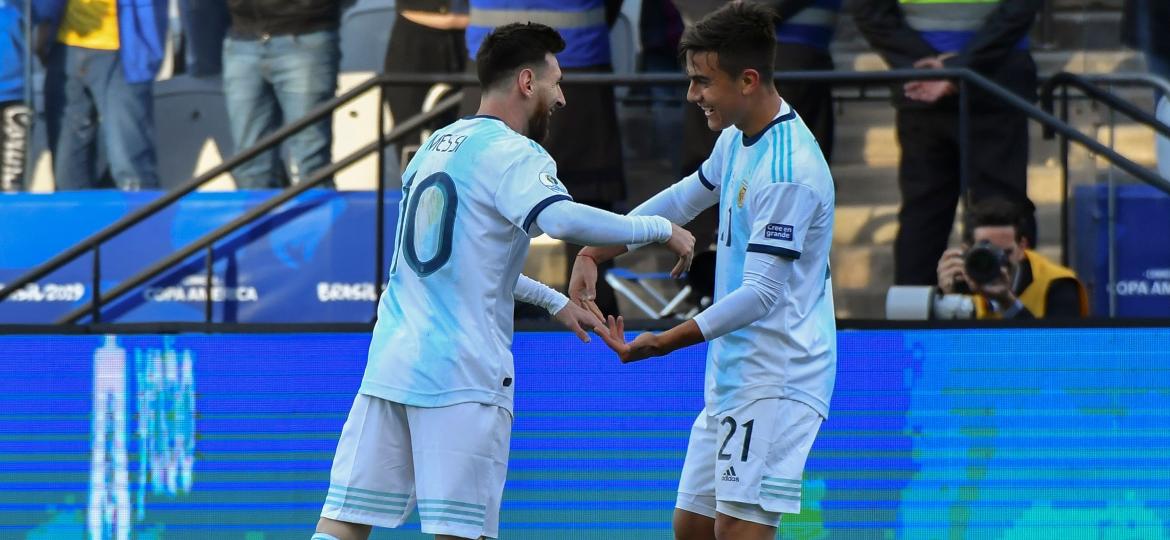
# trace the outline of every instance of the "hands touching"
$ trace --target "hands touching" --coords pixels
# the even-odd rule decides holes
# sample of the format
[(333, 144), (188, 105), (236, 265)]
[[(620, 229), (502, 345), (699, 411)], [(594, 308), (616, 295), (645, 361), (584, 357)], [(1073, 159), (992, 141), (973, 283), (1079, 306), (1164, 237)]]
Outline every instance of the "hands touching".
[(552, 317), (575, 334), (584, 343), (591, 342), (586, 330), (592, 330), (599, 336), (608, 341), (610, 337), (608, 330), (602, 318), (572, 301), (570, 301)]
[[(957, 86), (950, 80), (920, 80), (906, 83), (903, 88), (905, 96), (909, 99), (925, 103), (932, 104), (944, 97), (957, 92)], [(953, 53), (948, 53), (933, 57), (928, 57), (921, 59), (914, 63), (914, 67), (918, 69), (943, 69), (945, 60), (956, 55)]]
[(665, 354), (659, 342), (659, 336), (649, 332), (642, 333), (633, 342), (626, 342), (624, 331), (624, 319), (620, 316), (616, 317), (608, 316), (608, 333), (602, 340), (617, 354), (622, 363), (628, 363), (659, 355)]
[[(575, 259), (568, 287), (570, 304), (590, 315), (589, 324), (600, 323), (602, 328), (597, 333), (610, 348), (616, 352), (623, 363), (627, 363), (668, 353), (659, 334), (644, 333), (631, 342), (626, 342), (624, 334), (624, 320), (620, 317), (605, 317), (596, 304), (596, 287), (599, 274), (598, 265), (620, 254), (625, 248), (603, 248), (589, 247), (582, 250)], [(672, 277), (677, 278), (690, 269), (694, 256), (695, 238), (689, 231), (672, 223), (672, 235), (664, 245), (679, 258), (671, 273)], [(583, 327), (589, 326), (583, 322), (579, 325)], [(561, 321), (561, 312), (556, 317)], [(584, 336), (583, 330), (577, 335)]]

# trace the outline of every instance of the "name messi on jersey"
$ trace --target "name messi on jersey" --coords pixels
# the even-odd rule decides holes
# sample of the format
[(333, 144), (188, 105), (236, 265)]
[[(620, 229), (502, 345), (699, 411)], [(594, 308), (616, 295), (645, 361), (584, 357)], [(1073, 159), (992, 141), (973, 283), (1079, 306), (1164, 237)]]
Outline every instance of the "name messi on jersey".
[(434, 138), (426, 145), (425, 150), (429, 151), (455, 153), (469, 137), (466, 135), (454, 136), (450, 134), (445, 134), (440, 137)]

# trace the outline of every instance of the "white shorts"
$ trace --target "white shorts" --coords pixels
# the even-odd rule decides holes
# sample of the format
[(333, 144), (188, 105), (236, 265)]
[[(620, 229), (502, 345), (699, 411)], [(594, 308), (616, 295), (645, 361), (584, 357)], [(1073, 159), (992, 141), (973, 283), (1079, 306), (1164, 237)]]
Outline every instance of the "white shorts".
[(402, 525), (418, 506), (423, 533), (450, 535), (464, 538), (497, 537), (500, 507), (506, 475), (512, 417), (505, 408), (477, 403), (464, 403), (438, 408), (412, 407), (370, 396), (358, 394), (342, 431), (331, 471), (329, 490), (321, 516), (334, 520), (392, 528)]
[(823, 419), (814, 409), (800, 402), (779, 397), (755, 401), (715, 416), (701, 412), (693, 425), (683, 468), (676, 505), (680, 509), (715, 518), (717, 513), (770, 526), (778, 526), (782, 513), (799, 514), (802, 477), (806, 461)]

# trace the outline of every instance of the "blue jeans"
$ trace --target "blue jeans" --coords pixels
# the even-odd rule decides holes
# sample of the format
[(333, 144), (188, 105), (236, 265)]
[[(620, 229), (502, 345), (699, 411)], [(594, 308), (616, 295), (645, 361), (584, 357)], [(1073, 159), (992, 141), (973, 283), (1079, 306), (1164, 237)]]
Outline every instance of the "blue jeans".
[(155, 146), (152, 82), (130, 84), (124, 77), (119, 52), (75, 47), (58, 44), (53, 47), (46, 68), (45, 93), (45, 114), (50, 147), (53, 155), (57, 191), (97, 188), (102, 171), (99, 167), (99, 158), (103, 158), (117, 187), (124, 190), (157, 189), (159, 184)]
[[(236, 153), (253, 146), (258, 140), (282, 126), (302, 117), (315, 106), (334, 97), (340, 56), (338, 35), (336, 31), (323, 31), (306, 34), (275, 36), (261, 40), (238, 39), (230, 36), (224, 42), (223, 55), (224, 85), (227, 110)], [(294, 184), (331, 162), (331, 116), (286, 139), (289, 158), (288, 177)], [(256, 189), (285, 186), (285, 175), (277, 149), (271, 149), (237, 167), (232, 173), (240, 189)]]

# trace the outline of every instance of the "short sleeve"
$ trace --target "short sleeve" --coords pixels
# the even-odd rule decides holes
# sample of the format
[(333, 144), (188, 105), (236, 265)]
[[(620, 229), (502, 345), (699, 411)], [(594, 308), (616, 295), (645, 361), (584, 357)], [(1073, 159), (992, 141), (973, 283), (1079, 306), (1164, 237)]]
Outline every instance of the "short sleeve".
[(793, 259), (799, 259), (803, 250), (803, 242), (813, 221), (819, 213), (821, 205), (819, 196), (810, 186), (796, 183), (776, 183), (767, 185), (756, 193), (751, 202), (751, 214), (752, 230), (747, 248), (748, 252), (765, 253)]
[(533, 226), (539, 213), (555, 202), (572, 199), (564, 185), (557, 179), (555, 162), (546, 154), (540, 153), (520, 158), (505, 171), (498, 185), (494, 196), (496, 209), (507, 219), (530, 236), (537, 236), (541, 233)]

